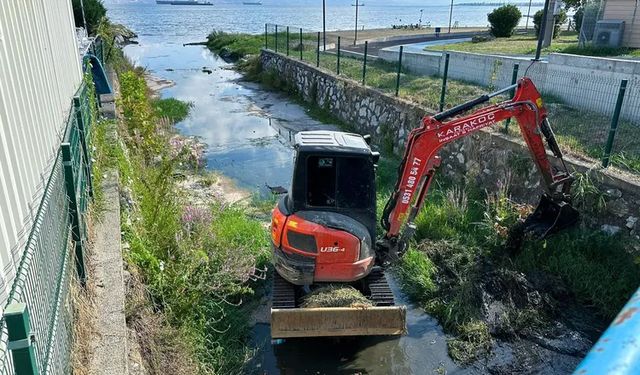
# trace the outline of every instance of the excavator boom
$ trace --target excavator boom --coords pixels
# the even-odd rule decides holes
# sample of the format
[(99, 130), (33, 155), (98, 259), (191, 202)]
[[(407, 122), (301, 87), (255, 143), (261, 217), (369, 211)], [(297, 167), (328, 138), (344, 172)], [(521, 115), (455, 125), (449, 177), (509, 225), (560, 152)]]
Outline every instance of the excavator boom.
[[(515, 118), (519, 125), (523, 138), (542, 177), (542, 181), (546, 191), (537, 209), (524, 223), (524, 230), (535, 233), (539, 237), (544, 237), (577, 221), (578, 215), (576, 210), (571, 207), (569, 191), (573, 178), (564, 165), (561, 152), (547, 119), (547, 113), (540, 95), (532, 81), (524, 76), (516, 84), (490, 94), (485, 95), (435, 115), (424, 117), (421, 125), (409, 134), (395, 189), (385, 207), (381, 223), (386, 232), (385, 236), (378, 242), (378, 254), (384, 258), (401, 255), (415, 230), (414, 220), (423, 204), (430, 184), (440, 163), (438, 153), (443, 146), (506, 119)], [(482, 108), (468, 115), (446, 121), (490, 100), (491, 98), (515, 89), (513, 99)], [(543, 137), (554, 156), (560, 160), (564, 170), (556, 171), (550, 161), (544, 144)]]

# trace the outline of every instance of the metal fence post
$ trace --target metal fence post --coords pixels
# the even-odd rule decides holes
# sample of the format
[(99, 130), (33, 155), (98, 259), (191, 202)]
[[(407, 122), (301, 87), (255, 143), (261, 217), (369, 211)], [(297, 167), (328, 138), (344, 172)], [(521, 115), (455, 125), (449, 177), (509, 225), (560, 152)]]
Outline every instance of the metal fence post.
[(74, 96), (73, 101), (74, 109), (79, 131), (82, 151), (84, 162), (85, 172), (87, 179), (87, 185), (89, 196), (93, 198), (93, 190), (91, 170), (91, 162), (90, 153), (88, 147), (88, 141), (86, 138), (90, 124), (87, 124), (82, 114), (81, 102), (81, 98), (77, 96)]
[(269, 24), (265, 23), (265, 49), (268, 49), (268, 25)]
[(341, 38), (339, 35), (337, 38), (337, 75), (340, 75), (340, 56), (341, 42)]
[(364, 48), (363, 67), (362, 84), (365, 85), (366, 85), (366, 71), (367, 59), (368, 45), (368, 41), (365, 41)]
[(3, 316), (5, 320), (8, 333), (8, 342), (7, 346), (11, 353), (13, 359), (15, 375), (36, 375), (39, 373), (36, 360), (35, 350), (33, 343), (29, 313), (26, 303), (12, 303), (5, 310)]
[(286, 29), (286, 55), (289, 56), (290, 52), (290, 37), (289, 26), (287, 26)]
[(615, 109), (614, 114), (612, 118), (611, 125), (607, 141), (605, 148), (604, 155), (602, 163), (604, 168), (608, 167), (610, 161), (610, 157), (617, 129), (618, 123), (627, 86), (628, 80), (624, 79), (621, 82)]
[[(519, 69), (519, 64), (515, 63), (513, 67), (512, 78), (511, 83), (512, 85), (516, 83)], [(505, 133), (508, 133), (508, 129), (512, 118), (508, 118), (505, 123)], [(515, 89), (510, 90), (510, 95), (512, 98), (515, 94)]]
[(278, 50), (278, 26), (276, 23), (275, 28), (275, 51), (277, 54)]
[(67, 197), (69, 200), (69, 211), (72, 233), (72, 237), (75, 245), (76, 265), (78, 276), (83, 286), (86, 280), (86, 270), (80, 223), (80, 214), (78, 200), (75, 192), (76, 183), (73, 171), (73, 160), (71, 150), (71, 145), (67, 142), (61, 144), (61, 148)]
[(445, 62), (443, 76), (442, 86), (441, 91), (440, 102), (439, 111), (441, 112), (444, 110), (446, 94), (447, 83), (449, 64), (450, 54), (446, 52), (445, 57)]
[(401, 76), (402, 62), (403, 50), (403, 46), (400, 46), (399, 53), (398, 65), (397, 74), (396, 85), (395, 96), (397, 97), (399, 94), (400, 82)]
[(316, 67), (319, 67), (320, 65), (320, 32), (318, 32), (317, 35), (317, 42), (316, 59)]
[(299, 42), (300, 58), (301, 62), (303, 59), (303, 51), (304, 47), (303, 40), (303, 32), (302, 28), (300, 28), (299, 33)]

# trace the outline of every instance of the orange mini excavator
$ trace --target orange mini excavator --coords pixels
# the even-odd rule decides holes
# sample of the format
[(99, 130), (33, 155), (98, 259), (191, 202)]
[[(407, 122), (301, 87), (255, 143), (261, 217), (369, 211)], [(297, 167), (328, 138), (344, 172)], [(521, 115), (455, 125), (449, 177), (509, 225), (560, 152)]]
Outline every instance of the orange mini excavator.
[[(295, 138), (296, 154), (291, 189), (279, 202), (273, 211), (271, 229), (275, 268), (272, 311), (272, 338), (327, 336), (392, 335), (405, 333), (405, 307), (397, 306), (383, 270), (384, 265), (403, 254), (415, 230), (414, 220), (423, 205), (429, 187), (441, 162), (437, 153), (444, 145), (509, 118), (515, 118), (540, 173), (545, 191), (536, 210), (522, 223), (522, 230), (543, 238), (578, 221), (578, 213), (571, 205), (570, 188), (574, 179), (564, 166), (563, 156), (547, 119), (547, 113), (540, 95), (532, 81), (525, 77), (516, 84), (480, 97), (432, 116), (425, 116), (421, 125), (409, 134), (394, 190), (383, 211), (381, 225), (385, 232), (377, 241), (375, 168), (380, 155), (370, 149), (367, 137), (348, 133), (329, 131), (299, 132)], [(373, 307), (300, 308), (300, 300), (306, 293), (324, 283), (346, 283), (357, 288), (371, 300)], [(516, 90), (512, 100), (486, 106), (470, 114), (456, 117), (511, 90)], [(553, 167), (548, 157), (543, 138), (554, 157), (559, 159), (558, 168)]]

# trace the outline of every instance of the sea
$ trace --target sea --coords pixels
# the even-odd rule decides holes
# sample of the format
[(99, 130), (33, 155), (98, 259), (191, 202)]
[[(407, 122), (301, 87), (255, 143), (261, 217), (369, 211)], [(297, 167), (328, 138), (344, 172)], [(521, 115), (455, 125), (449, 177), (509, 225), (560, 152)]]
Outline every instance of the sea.
[[(128, 26), (141, 36), (160, 36), (172, 38), (195, 40), (202, 39), (213, 30), (221, 30), (229, 32), (263, 33), (266, 23), (283, 25), (315, 31), (322, 30), (322, 1), (317, 0), (317, 5), (309, 5), (308, 1), (301, 5), (271, 1), (266, 1), (261, 5), (244, 5), (240, 2), (228, 3), (218, 3), (214, 1), (214, 6), (158, 5), (154, 3), (138, 3), (108, 4), (109, 17), (115, 22), (122, 23)], [(450, 7), (441, 5), (424, 5), (420, 6), (394, 5), (393, 0), (387, 5), (367, 5), (365, 0), (360, 0), (366, 5), (359, 7), (358, 29), (388, 28), (394, 25), (421, 24), (436, 27), (448, 27), (450, 11)], [(463, 26), (484, 26), (488, 25), (487, 16), (497, 5), (454, 5), (451, 17), (452, 25)], [(326, 9), (326, 30), (345, 30), (355, 28), (355, 6), (327, 4)], [(532, 15), (542, 7), (533, 4), (530, 11), (528, 5), (519, 5), (522, 14), (521, 25), (525, 25), (528, 12)]]

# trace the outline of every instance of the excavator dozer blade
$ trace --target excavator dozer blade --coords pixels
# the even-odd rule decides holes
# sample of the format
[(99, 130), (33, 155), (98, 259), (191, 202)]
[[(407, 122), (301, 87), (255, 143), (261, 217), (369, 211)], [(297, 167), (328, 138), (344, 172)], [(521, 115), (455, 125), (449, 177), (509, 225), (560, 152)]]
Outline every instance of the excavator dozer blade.
[(401, 335), (407, 333), (406, 322), (406, 308), (402, 306), (373, 306), (375, 307), (320, 308), (271, 309), (271, 333), (272, 339), (285, 338), (314, 337), (359, 336), (378, 335)]
[(557, 202), (552, 199), (548, 195), (544, 194), (534, 212), (528, 216), (523, 225), (524, 233), (531, 233), (536, 237), (540, 239), (546, 238), (550, 235), (573, 225), (579, 220), (579, 212), (567, 202)]

